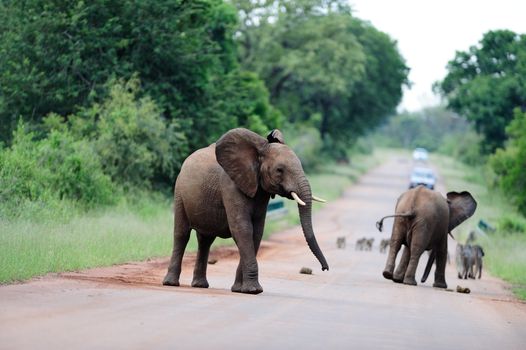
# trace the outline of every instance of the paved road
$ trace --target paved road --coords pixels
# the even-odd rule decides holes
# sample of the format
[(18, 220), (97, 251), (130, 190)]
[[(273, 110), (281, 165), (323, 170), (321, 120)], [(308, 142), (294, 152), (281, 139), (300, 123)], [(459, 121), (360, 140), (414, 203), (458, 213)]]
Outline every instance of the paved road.
[[(304, 241), (299, 226), (275, 235), (263, 244), (258, 260), (260, 268), (260, 280), (265, 292), (256, 296), (231, 293), (229, 289), (233, 281), (237, 262), (236, 249), (223, 247), (212, 254), (219, 261), (214, 265), (209, 265), (208, 275), (211, 288), (206, 290), (189, 288), (194, 255), (186, 255), (182, 278), (183, 288), (164, 287), (160, 285), (168, 260), (164, 259), (40, 278), (27, 283), (0, 287), (0, 349), (66, 348), (83, 349), (303, 349), (504, 349), (526, 349), (526, 305), (515, 300), (504, 283), (485, 274), (482, 280), (464, 281), (456, 279), (454, 267), (449, 265), (446, 278), (451, 289), (460, 284), (471, 288), (472, 294), (462, 294), (431, 288), (433, 274), (426, 284), (413, 287), (393, 283), (380, 276), (387, 256), (378, 251), (378, 240), (389, 235), (391, 222), (386, 221), (385, 233), (378, 233), (374, 225), (377, 219), (393, 212), (397, 196), (406, 188), (408, 175), (412, 165), (409, 159), (393, 158), (364, 176), (358, 183), (347, 190), (342, 198), (326, 205), (314, 215), (314, 226), (318, 239), (330, 266), (330, 271), (323, 273)], [(374, 251), (355, 251), (353, 242), (362, 237), (375, 237)], [(335, 243), (338, 236), (347, 236), (347, 249), (337, 249)], [(302, 266), (313, 268), (313, 275), (298, 274)], [(468, 220), (464, 225), (475, 225)]]

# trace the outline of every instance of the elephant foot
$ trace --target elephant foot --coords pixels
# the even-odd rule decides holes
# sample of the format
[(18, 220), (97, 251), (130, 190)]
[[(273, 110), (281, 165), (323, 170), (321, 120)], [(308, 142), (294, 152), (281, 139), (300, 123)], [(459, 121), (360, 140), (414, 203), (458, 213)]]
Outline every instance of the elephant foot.
[(395, 276), (397, 275), (393, 276), (392, 280), (394, 281), (392, 282), (399, 283), (403, 283), (404, 281), (404, 280), (403, 276)]
[(209, 286), (209, 284), (206, 278), (194, 278), (192, 281), (191, 285), (192, 287), (201, 288), (208, 288)]
[(393, 272), (388, 270), (384, 270), (383, 273), (383, 277), (387, 279), (392, 280), (393, 278)]
[(174, 274), (168, 273), (165, 277), (163, 281), (163, 285), (172, 286), (178, 286), (180, 285), (179, 281), (180, 280), (173, 275)]
[(249, 294), (258, 294), (263, 292), (263, 289), (259, 283), (259, 282), (255, 281), (255, 282), (244, 283), (240, 285), (240, 284), (236, 283), (231, 287), (232, 292), (235, 292)]
[(433, 287), (438, 288), (442, 288), (446, 289), (447, 288), (447, 284), (445, 282), (439, 281), (435, 281), (433, 285)]
[(233, 292), (240, 293), (242, 292), (241, 288), (242, 290), (242, 283), (240, 282), (236, 282), (232, 285), (231, 290)]
[(407, 285), (411, 285), (416, 286), (417, 284), (416, 279), (413, 277), (405, 277), (403, 281), (403, 283)]

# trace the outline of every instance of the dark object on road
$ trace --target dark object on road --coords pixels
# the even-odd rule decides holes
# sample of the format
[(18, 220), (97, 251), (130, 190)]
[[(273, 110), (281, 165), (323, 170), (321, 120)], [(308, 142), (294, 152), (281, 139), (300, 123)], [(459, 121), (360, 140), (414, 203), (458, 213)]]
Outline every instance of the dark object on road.
[(312, 274), (312, 270), (311, 268), (303, 267), (302, 267), (299, 272), (301, 273), (299, 274), (310, 274), (308, 275)]
[(310, 249), (321, 265), (322, 270), (329, 270), (328, 264), (317, 242), (312, 225), (312, 201), (321, 200), (313, 195), (299, 158), (284, 142), (283, 136), (279, 130), (273, 130), (267, 139), (247, 129), (237, 128), (227, 132), (215, 143), (194, 152), (185, 160), (175, 183), (174, 204), (174, 242), (172, 255), (167, 273), (163, 281), (164, 285), (179, 286), (183, 255), (192, 229), (196, 231), (198, 242), (198, 250), (191, 287), (208, 288), (209, 284), (206, 277), (207, 264), (210, 247), (216, 237), (227, 238), (233, 237), (240, 254), (240, 260), (231, 291), (236, 292), (257, 294), (263, 291), (258, 279), (258, 267), (256, 257), (262, 239), (267, 208), (270, 198), (277, 195), (297, 201), (300, 220), (305, 239)]
[(214, 258), (208, 260), (208, 264), (212, 264), (212, 265), (217, 263), (218, 260), (216, 259), (212, 259)]
[[(416, 285), (415, 273), (421, 254), (426, 250), (432, 250), (421, 281), (425, 282), (436, 257), (436, 267), (434, 287), (447, 288), (445, 277), (445, 269), (447, 261), (447, 235), (458, 225), (471, 216), (475, 211), (477, 204), (469, 192), (449, 192), (446, 199), (440, 193), (428, 189), (422, 186), (406, 191), (398, 199), (395, 210), (395, 218), (392, 231), (390, 248), (383, 276), (396, 282), (412, 285)], [(395, 272), (396, 257), (403, 245), (405, 246), (399, 263)], [(376, 224), (380, 229), (383, 218)]]
[(459, 293), (469, 294), (470, 293), (470, 289), (467, 287), (465, 287), (457, 286), (456, 291)]
[(346, 237), (342, 236), (340, 237), (338, 237), (336, 242), (337, 248), (341, 249), (345, 249), (346, 245)]
[(374, 238), (367, 238), (363, 237), (363, 238), (357, 240), (355, 247), (356, 250), (362, 250), (371, 251), (374, 242)]

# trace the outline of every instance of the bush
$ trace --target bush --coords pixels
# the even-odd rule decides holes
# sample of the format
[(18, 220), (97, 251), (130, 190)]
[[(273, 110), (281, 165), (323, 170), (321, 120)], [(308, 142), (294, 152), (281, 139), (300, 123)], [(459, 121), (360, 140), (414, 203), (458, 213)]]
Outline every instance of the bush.
[(91, 139), (100, 159), (104, 172), (110, 176), (112, 180), (128, 189), (133, 187), (150, 188), (154, 179), (171, 183), (175, 174), (180, 168), (188, 152), (187, 140), (174, 120), (168, 124), (163, 118), (161, 112), (153, 100), (148, 97), (138, 98), (140, 84), (138, 78), (133, 78), (128, 81), (119, 80), (108, 82), (109, 96), (102, 104), (96, 104), (89, 108), (82, 111), (80, 117), (72, 118), (73, 129), (80, 133), (79, 137), (86, 137)]
[(506, 129), (509, 139), (505, 149), (499, 149), (490, 157), (489, 162), (497, 177), (496, 182), (501, 189), (510, 196), (522, 214), (526, 214), (526, 178), (524, 175), (524, 161), (526, 158), (526, 114), (518, 109), (515, 111), (514, 120), (510, 123)]
[(472, 130), (468, 130), (460, 134), (458, 133), (445, 136), (438, 151), (443, 154), (451, 156), (469, 165), (479, 165), (485, 163), (485, 156), (483, 156), (482, 147), (481, 147), (483, 140), (481, 135)]
[(503, 232), (512, 233), (522, 233), (526, 232), (526, 224), (525, 220), (518, 217), (513, 217), (505, 216), (498, 220), (498, 230)]
[(116, 200), (114, 187), (109, 177), (103, 173), (98, 157), (89, 143), (84, 140), (76, 140), (68, 130), (52, 130), (48, 137), (35, 141), (35, 135), (25, 131), (25, 127), (21, 122), (14, 134), (12, 148), (0, 150), (0, 216), (7, 217), (23, 215), (22, 211), (28, 208), (48, 207), (50, 211), (58, 209), (61, 201), (71, 201), (87, 207), (94, 207), (98, 205), (111, 204)]

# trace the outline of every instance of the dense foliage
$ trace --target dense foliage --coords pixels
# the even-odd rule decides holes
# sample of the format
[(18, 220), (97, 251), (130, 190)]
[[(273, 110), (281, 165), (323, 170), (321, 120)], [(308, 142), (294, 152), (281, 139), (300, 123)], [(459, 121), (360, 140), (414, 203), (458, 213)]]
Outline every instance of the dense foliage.
[(480, 151), (481, 137), (474, 129), (470, 123), (453, 112), (447, 110), (443, 107), (432, 107), (416, 112), (404, 112), (390, 118), (388, 122), (380, 127), (374, 135), (375, 144), (387, 147), (393, 147), (413, 149), (417, 147), (423, 147), (432, 152), (437, 152), (451, 156), (468, 164), (480, 164), (485, 160)]
[(0, 164), (1, 179), (0, 200), (8, 206), (26, 201), (71, 201), (89, 207), (117, 202), (124, 192), (156, 189), (169, 191), (185, 157), (191, 152), (214, 141), (230, 128), (246, 127), (263, 134), (276, 127), (287, 129), (286, 138), (302, 158), (306, 168), (312, 169), (323, 159), (341, 159), (359, 136), (391, 114), (401, 98), (408, 71), (394, 41), (371, 25), (354, 17), (346, 1), (340, 0), (235, 0), (157, 0), (109, 1), (8, 0), (0, 2)]
[(236, 0), (235, 2), (241, 10), (242, 23), (239, 35), (241, 63), (248, 69), (256, 71), (265, 81), (271, 95), (271, 100), (287, 117), (291, 123), (301, 123), (316, 127), (329, 154), (337, 158), (346, 158), (346, 152), (358, 137), (393, 113), (402, 95), (402, 86), (407, 83), (408, 70), (392, 39), (365, 22), (353, 17), (346, 1), (260, 1)]
[(486, 154), (493, 154), (489, 159), (489, 164), (497, 176), (497, 183), (516, 203), (522, 213), (526, 215), (526, 187), (524, 178), (526, 151), (524, 112), (526, 112), (526, 34), (517, 34), (508, 30), (499, 30), (486, 33), (478, 45), (470, 47), (467, 52), (457, 52), (455, 58), (449, 62), (447, 75), (443, 81), (437, 83), (437, 89), (447, 98), (449, 107), (473, 122), (482, 137), (480, 149)]
[(448, 73), (444, 80), (436, 85), (438, 89), (447, 99), (450, 108), (475, 123), (476, 128), (484, 137), (484, 152), (490, 153), (503, 146), (506, 139), (506, 127), (513, 118), (513, 110), (518, 107), (526, 110), (526, 35), (520, 35), (507, 30), (486, 32), (479, 45), (470, 47), (468, 51), (457, 52), (455, 58), (448, 63)]
[(526, 177), (525, 173), (526, 169), (526, 113), (516, 109), (514, 117), (511, 123), (507, 126), (506, 130), (509, 140), (505, 149), (498, 149), (496, 153), (490, 158), (490, 162), (497, 176), (498, 183), (505, 192), (513, 198), (521, 213), (526, 214)]

